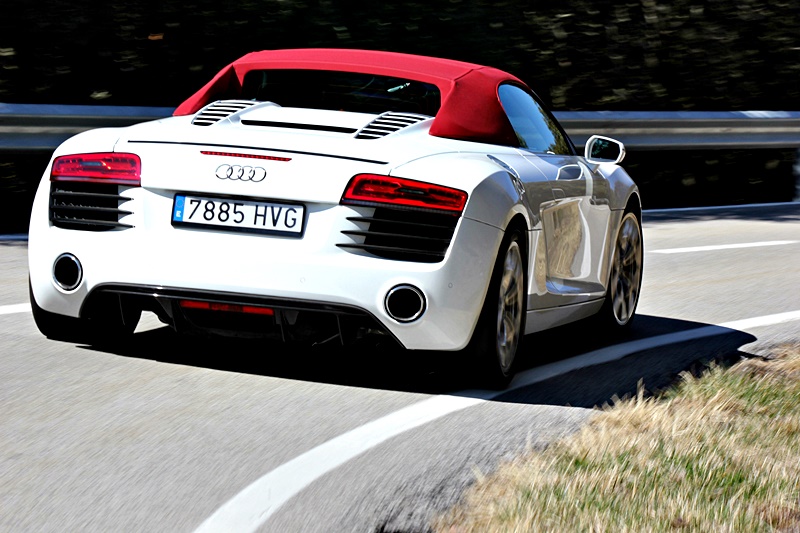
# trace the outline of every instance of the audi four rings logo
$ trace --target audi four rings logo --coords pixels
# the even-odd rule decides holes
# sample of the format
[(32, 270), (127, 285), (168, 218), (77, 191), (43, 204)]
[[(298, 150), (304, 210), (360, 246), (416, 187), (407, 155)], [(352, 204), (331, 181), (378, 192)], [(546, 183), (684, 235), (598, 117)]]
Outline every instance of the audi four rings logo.
[(225, 179), (256, 182), (259, 182), (265, 179), (266, 175), (266, 169), (258, 167), (222, 164), (216, 170), (216, 177), (220, 179)]

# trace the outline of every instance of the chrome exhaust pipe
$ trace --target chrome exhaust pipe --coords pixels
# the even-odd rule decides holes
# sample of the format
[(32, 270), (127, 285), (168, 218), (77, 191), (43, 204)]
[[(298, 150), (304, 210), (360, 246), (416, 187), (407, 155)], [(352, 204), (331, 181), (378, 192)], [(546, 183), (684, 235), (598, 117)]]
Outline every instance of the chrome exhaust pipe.
[(426, 309), (426, 298), (420, 289), (411, 285), (405, 284), (394, 286), (386, 295), (384, 303), (387, 314), (396, 321), (402, 323), (409, 323), (414, 321), (421, 317)]
[(66, 291), (73, 291), (81, 284), (83, 272), (81, 264), (77, 257), (69, 253), (63, 253), (55, 261), (53, 267), (53, 278), (56, 284), (62, 289)]

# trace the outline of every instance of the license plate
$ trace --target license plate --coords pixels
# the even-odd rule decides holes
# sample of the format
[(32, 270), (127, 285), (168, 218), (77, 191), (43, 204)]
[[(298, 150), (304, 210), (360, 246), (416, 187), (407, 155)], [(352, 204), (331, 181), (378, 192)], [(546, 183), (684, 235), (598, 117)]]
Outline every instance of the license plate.
[(228, 199), (183, 195), (175, 195), (172, 218), (172, 225), (181, 225), (211, 227), (222, 230), (276, 234), (301, 237), (303, 230), (305, 207), (299, 204), (291, 204), (234, 199)]

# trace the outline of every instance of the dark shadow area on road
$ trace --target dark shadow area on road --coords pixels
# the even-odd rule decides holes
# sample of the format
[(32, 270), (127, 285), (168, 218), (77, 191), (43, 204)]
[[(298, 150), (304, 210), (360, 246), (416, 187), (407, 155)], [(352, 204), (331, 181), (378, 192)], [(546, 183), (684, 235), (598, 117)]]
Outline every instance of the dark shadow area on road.
[[(708, 369), (711, 364), (728, 366), (750, 355), (740, 350), (742, 346), (757, 340), (753, 335), (736, 330), (696, 323), (645, 316), (637, 317), (638, 334), (647, 332), (641, 339), (685, 332), (689, 334), (686, 338), (640, 350), (631, 350), (622, 358), (609, 362), (579, 368), (557, 376), (514, 389), (495, 397), (494, 401), (532, 404), (561, 405), (590, 408), (612, 403), (619, 399), (635, 396), (641, 386), (646, 396), (656, 393), (675, 385), (682, 373), (688, 372), (696, 376)], [(691, 339), (691, 332), (700, 328), (713, 328), (713, 334)], [(618, 347), (623, 349), (621, 353), (626, 353), (624, 344), (634, 339), (621, 339)], [(589, 347), (584, 353), (601, 349)], [(562, 358), (558, 361), (568, 362), (568, 358)]]
[[(466, 361), (457, 353), (403, 351), (392, 343), (346, 348), (335, 346), (320, 346), (310, 349), (273, 342), (237, 339), (182, 336), (165, 327), (135, 334), (126, 345), (111, 349), (85, 348), (122, 356), (223, 371), (354, 387), (432, 394), (458, 394), (464, 390), (480, 388)], [(720, 334), (626, 353), (618, 360), (578, 369), (497, 395), (492, 401), (588, 407), (601, 406), (615, 398), (635, 394), (640, 381), (647, 391), (657, 391), (671, 385), (682, 372), (695, 370), (712, 361), (729, 362), (747, 355), (739, 351), (741, 346), (755, 340), (752, 335), (733, 330), (726, 332), (720, 328)], [(573, 358), (629, 342), (709, 326), (705, 324), (650, 316), (639, 315), (628, 333), (609, 336), (593, 330), (590, 323), (577, 323), (526, 336), (519, 353), (519, 373), (534, 373), (551, 363), (569, 364)]]

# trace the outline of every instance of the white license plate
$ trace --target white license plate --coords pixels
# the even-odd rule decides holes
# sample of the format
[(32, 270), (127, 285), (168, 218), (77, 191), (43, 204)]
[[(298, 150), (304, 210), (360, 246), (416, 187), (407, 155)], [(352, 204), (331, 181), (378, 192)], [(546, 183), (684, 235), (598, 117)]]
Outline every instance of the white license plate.
[(298, 204), (290, 204), (233, 199), (216, 198), (182, 195), (175, 195), (172, 216), (172, 225), (206, 226), (224, 230), (278, 234), (297, 236), (301, 236), (303, 232), (305, 206)]

